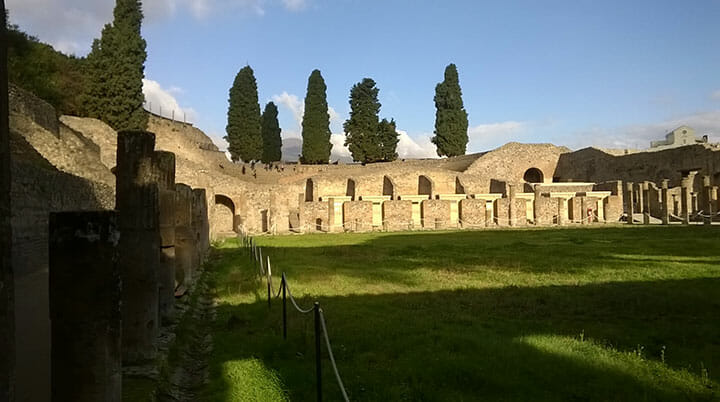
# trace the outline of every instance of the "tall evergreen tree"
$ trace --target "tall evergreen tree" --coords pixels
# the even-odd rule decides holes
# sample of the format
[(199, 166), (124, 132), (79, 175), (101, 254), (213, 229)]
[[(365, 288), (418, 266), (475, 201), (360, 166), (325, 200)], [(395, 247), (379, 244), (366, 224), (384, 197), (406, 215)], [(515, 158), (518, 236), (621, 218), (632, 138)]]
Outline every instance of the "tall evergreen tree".
[(393, 161), (397, 159), (398, 155), (396, 151), (397, 145), (399, 141), (399, 137), (396, 128), (396, 124), (393, 118), (390, 121), (384, 119), (379, 123), (378, 132), (378, 137), (381, 148), (381, 156), (383, 161)]
[(435, 135), (432, 139), (437, 148), (437, 154), (440, 156), (456, 156), (465, 154), (468, 141), (468, 120), (467, 113), (464, 107), (457, 69), (454, 64), (450, 64), (445, 68), (444, 81), (436, 85), (436, 93), (434, 99), (436, 108)]
[(375, 85), (375, 81), (369, 78), (365, 78), (351, 88), (349, 101), (351, 108), (349, 119), (344, 124), (344, 128), (346, 135), (345, 145), (348, 147), (355, 161), (365, 162), (374, 162), (382, 160), (382, 150), (377, 140), (378, 126), (378, 115), (381, 105), (378, 99), (379, 90)]
[(278, 116), (278, 110), (276, 106), (273, 102), (269, 102), (265, 107), (262, 116), (262, 131), (261, 129), (263, 143), (262, 162), (267, 163), (273, 162), (281, 160), (282, 154), (281, 147), (282, 149), (281, 128), (279, 127)]
[(113, 23), (105, 26), (99, 40), (95, 40), (88, 58), (90, 81), (84, 97), (84, 103), (87, 114), (105, 121), (116, 130), (131, 129), (146, 129), (148, 116), (143, 108), (144, 96), (142, 91), (144, 74), (144, 63), (146, 59), (146, 43), (141, 34), (142, 12), (140, 0), (116, 0)]
[(261, 121), (256, 80), (251, 66), (246, 66), (239, 71), (229, 92), (229, 98), (228, 121), (226, 129), (227, 134), (225, 138), (229, 144), (228, 150), (231, 154), (231, 158), (235, 161), (241, 160), (247, 162), (261, 160), (263, 152), (263, 142), (261, 132)]
[(330, 140), (331, 132), (329, 126), (330, 122), (326, 97), (326, 86), (320, 71), (316, 69), (311, 74), (308, 81), (307, 93), (305, 99), (305, 103), (304, 114), (302, 124), (302, 136), (303, 140), (302, 149), (301, 162), (309, 164), (328, 164), (332, 147)]

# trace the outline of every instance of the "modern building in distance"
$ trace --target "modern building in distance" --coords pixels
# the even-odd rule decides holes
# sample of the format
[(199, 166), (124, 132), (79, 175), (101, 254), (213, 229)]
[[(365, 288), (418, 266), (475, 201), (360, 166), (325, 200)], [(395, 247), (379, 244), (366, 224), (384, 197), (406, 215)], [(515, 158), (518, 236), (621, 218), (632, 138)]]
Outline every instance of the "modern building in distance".
[(665, 140), (653, 141), (652, 140), (650, 148), (653, 150), (659, 150), (673, 148), (688, 145), (708, 143), (708, 136), (706, 135), (698, 139), (695, 134), (695, 130), (687, 126), (681, 126), (665, 134)]

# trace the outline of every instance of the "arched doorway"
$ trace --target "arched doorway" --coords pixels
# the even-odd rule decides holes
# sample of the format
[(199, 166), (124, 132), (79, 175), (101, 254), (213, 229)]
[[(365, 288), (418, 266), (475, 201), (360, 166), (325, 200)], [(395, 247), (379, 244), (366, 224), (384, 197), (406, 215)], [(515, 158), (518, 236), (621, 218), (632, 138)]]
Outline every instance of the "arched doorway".
[(527, 170), (526, 170), (523, 177), (524, 181), (530, 183), (543, 183), (544, 179), (544, 175), (543, 175), (542, 171), (536, 168), (531, 168)]
[(355, 201), (356, 197), (356, 181), (353, 179), (349, 179), (347, 180), (346, 191), (346, 196), (351, 197), (351, 200)]
[(465, 186), (462, 183), (459, 177), (456, 177), (455, 186), (455, 193), (458, 194), (466, 194)]
[(234, 222), (235, 218), (235, 206), (232, 200), (228, 197), (224, 195), (216, 194), (215, 199), (214, 220), (215, 230), (218, 232), (230, 232), (235, 231), (235, 226)]
[(426, 176), (420, 175), (418, 179), (418, 195), (427, 195), (432, 198), (434, 190), (434, 186), (432, 181)]

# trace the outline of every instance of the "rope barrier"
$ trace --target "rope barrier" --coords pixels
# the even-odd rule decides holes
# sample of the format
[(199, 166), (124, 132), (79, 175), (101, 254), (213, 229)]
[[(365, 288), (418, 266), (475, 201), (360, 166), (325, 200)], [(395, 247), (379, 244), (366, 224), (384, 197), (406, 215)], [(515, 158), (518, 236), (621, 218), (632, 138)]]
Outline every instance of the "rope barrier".
[(350, 402), (348, 397), (338, 370), (334, 357), (326, 326), (324, 315), (322, 309), (319, 310), (320, 321), (326, 343), (328, 354), (330, 360), (340, 389), (344, 399), (346, 402)]
[(309, 313), (313, 311), (313, 307), (312, 307), (308, 309), (303, 309), (299, 307), (292, 294), (289, 286), (288, 285), (287, 278), (285, 282), (285, 287), (287, 291), (287, 293), (291, 302), (294, 306), (300, 313), (305, 314)]

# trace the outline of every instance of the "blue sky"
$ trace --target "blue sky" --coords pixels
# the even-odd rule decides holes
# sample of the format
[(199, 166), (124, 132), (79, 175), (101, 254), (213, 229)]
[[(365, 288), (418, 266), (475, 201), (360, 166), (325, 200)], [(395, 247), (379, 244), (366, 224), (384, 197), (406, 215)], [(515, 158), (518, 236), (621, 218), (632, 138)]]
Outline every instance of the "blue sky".
[[(677, 125), (686, 124), (720, 142), (720, 1), (516, 1), (494, 2), (471, 1), (241, 0), (146, 0), (143, 32), (148, 44), (146, 71), (148, 98), (157, 107), (184, 109), (197, 126), (216, 138), (223, 137), (226, 120), (228, 90), (238, 70), (248, 62), (256, 72), (261, 106), (272, 99), (278, 103), (285, 137), (299, 137), (299, 117), (310, 71), (320, 68), (328, 86), (328, 101), (333, 110), (332, 129), (335, 142), (342, 142), (342, 122), (349, 115), (348, 96), (351, 86), (365, 77), (373, 77), (380, 89), (381, 117), (394, 117), (404, 134), (401, 156), (429, 156), (434, 152), (429, 141), (434, 126), (434, 87), (442, 79), (445, 66), (453, 61), (458, 67), (471, 129), (469, 151), (483, 151), (513, 140), (528, 142), (551, 142), (576, 148), (592, 145), (622, 148), (647, 147), (650, 139), (658, 138)], [(66, 51), (84, 55), (104, 22), (110, 21), (113, 1), (71, 0), (6, 0), (12, 20), (27, 31)]]

